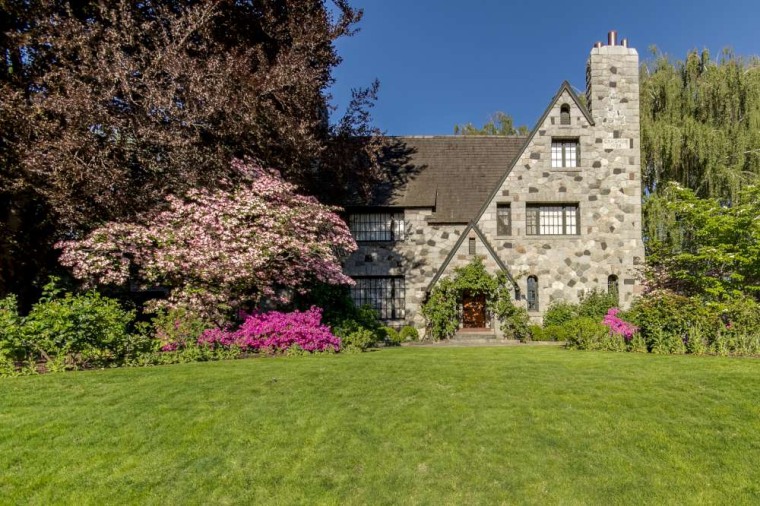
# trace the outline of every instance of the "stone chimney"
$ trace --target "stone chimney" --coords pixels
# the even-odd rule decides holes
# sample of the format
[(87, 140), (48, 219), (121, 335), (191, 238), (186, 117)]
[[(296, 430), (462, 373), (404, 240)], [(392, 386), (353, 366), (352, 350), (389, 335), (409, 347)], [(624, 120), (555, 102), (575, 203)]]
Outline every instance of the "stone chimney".
[(637, 50), (628, 47), (628, 39), (622, 39), (622, 44), (618, 42), (617, 32), (610, 31), (607, 45), (597, 42), (591, 50), (587, 66), (587, 85), (586, 92), (588, 108), (597, 127), (614, 133), (614, 138), (636, 139), (638, 142), (639, 134), (639, 62)]

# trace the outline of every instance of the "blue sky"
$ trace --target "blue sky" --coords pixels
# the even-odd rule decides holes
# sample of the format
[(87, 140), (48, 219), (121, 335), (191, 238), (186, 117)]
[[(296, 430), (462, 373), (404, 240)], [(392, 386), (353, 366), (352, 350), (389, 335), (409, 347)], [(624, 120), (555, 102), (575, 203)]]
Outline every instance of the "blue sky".
[(518, 124), (527, 124), (531, 129), (564, 79), (581, 90), (585, 87), (585, 60), (595, 40), (606, 42), (607, 31), (614, 29), (637, 49), (642, 59), (650, 57), (649, 48), (653, 44), (672, 57), (683, 58), (688, 50), (707, 48), (716, 57), (724, 47), (730, 47), (739, 55), (760, 54), (760, 0), (689, 1), (649, 0), (577, 0), (573, 2), (501, 0), (352, 0), (351, 5), (365, 10), (358, 35), (337, 41), (337, 48), (344, 61), (333, 73), (336, 81), (331, 91), (338, 115), (348, 102), (351, 88), (366, 86), (376, 78), (380, 80), (380, 96), (373, 113), (374, 124), (390, 135), (429, 134), (452, 134), (454, 124), (470, 122), (481, 126), (493, 112), (502, 111), (512, 114)]

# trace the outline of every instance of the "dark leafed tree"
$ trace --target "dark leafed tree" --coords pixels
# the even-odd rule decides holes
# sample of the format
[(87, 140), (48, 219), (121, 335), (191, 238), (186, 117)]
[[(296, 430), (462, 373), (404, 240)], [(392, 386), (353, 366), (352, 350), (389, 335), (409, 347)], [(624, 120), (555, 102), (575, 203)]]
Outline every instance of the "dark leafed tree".
[(527, 135), (529, 132), (528, 126), (522, 125), (515, 128), (513, 119), (510, 115), (503, 112), (497, 112), (480, 128), (476, 127), (470, 123), (462, 125), (455, 125), (454, 130), (454, 135)]
[(367, 191), (380, 176), (376, 154), (383, 142), (369, 123), (368, 111), (378, 86), (358, 91), (345, 117), (331, 125), (327, 93), (332, 69), (341, 61), (334, 48), (336, 38), (351, 35), (362, 15), (344, 0), (335, 0), (329, 10), (323, 0), (233, 0), (95, 1), (11, 0), (0, 2), (0, 232), (0, 292), (17, 291), (55, 262), (50, 245), (55, 239), (79, 234), (106, 220), (127, 219), (161, 202), (167, 193), (180, 194), (191, 187), (210, 186), (233, 175), (229, 171), (231, 157), (252, 158), (264, 165), (280, 169), (288, 180), (330, 202), (339, 202), (347, 189)]

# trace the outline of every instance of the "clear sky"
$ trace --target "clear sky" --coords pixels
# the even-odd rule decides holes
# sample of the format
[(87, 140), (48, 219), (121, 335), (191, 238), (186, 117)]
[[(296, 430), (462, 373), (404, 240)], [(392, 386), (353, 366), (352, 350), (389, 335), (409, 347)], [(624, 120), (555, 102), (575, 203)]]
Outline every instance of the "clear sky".
[(518, 125), (526, 123), (531, 129), (564, 79), (582, 91), (585, 87), (585, 64), (588, 53), (595, 41), (605, 42), (608, 30), (617, 29), (620, 38), (627, 37), (642, 59), (650, 58), (649, 47), (654, 45), (670, 56), (682, 59), (690, 48), (707, 49), (716, 57), (724, 47), (731, 47), (738, 56), (760, 54), (760, 0), (631, 0), (624, 2), (609, 0), (542, 1), (502, 0), (351, 0), (352, 5), (365, 10), (358, 35), (338, 40), (336, 48), (345, 61), (334, 71), (333, 103), (341, 113), (349, 99), (351, 88), (367, 86), (376, 77), (380, 82), (380, 96), (373, 113), (374, 124), (390, 135), (409, 135), (452, 134), (454, 124), (470, 122), (480, 126), (496, 111), (511, 113)]

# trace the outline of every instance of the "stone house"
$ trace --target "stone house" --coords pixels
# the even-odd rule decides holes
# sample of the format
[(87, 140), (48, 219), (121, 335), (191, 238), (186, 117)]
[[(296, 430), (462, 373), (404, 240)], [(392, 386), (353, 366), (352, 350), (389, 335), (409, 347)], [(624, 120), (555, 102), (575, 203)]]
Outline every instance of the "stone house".
[[(349, 226), (360, 247), (344, 264), (344, 271), (357, 282), (351, 293), (356, 303), (373, 305), (389, 325), (411, 324), (424, 329), (420, 307), (438, 280), (481, 255), (489, 272), (506, 271), (513, 282), (517, 303), (527, 308), (532, 320), (539, 323), (552, 300), (577, 301), (580, 294), (591, 289), (615, 290), (624, 308), (641, 289), (637, 271), (644, 258), (641, 221), (640, 141), (638, 53), (624, 40), (618, 45), (615, 32), (610, 32), (607, 45), (595, 44), (587, 62), (585, 104), (566, 81), (561, 85), (529, 136), (418, 136), (393, 138), (395, 154), (389, 158), (390, 183), (377, 188), (373, 200), (347, 209)], [(485, 305), (476, 298), (463, 301), (462, 327), (498, 328), (486, 313)]]

